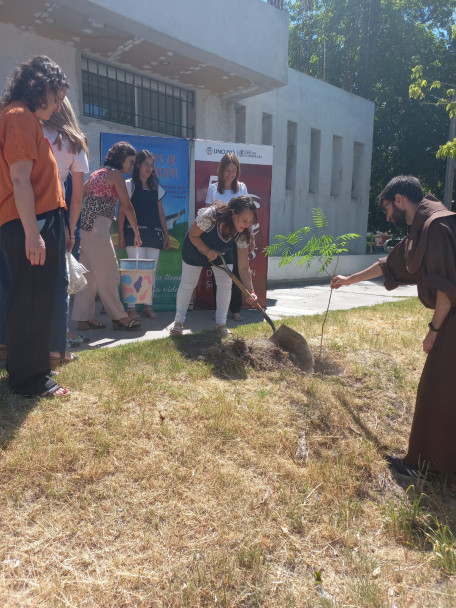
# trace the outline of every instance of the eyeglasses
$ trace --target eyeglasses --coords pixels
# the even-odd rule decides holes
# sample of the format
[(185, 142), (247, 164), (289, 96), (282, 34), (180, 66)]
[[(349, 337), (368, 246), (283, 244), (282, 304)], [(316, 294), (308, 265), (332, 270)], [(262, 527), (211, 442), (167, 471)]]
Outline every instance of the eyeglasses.
[(392, 205), (393, 203), (393, 201), (386, 201), (384, 204), (382, 201), (381, 207), (383, 211), (385, 214), (386, 216), (388, 209), (389, 205)]

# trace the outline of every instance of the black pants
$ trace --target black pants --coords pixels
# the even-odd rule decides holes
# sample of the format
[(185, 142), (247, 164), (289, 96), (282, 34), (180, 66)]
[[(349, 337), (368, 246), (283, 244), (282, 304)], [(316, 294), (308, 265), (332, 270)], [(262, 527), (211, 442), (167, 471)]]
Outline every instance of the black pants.
[(60, 256), (65, 254), (61, 249), (61, 209), (40, 214), (37, 218), (46, 220), (40, 232), (46, 246), (46, 257), (44, 266), (32, 266), (25, 255), (25, 235), (21, 220), (13, 220), (0, 227), (2, 243), (8, 257), (11, 275), (11, 287), (7, 309), (6, 339), (7, 343), (7, 357), (6, 368), (8, 372), (10, 388), (16, 393), (26, 395), (38, 395), (51, 388), (56, 384), (49, 376), (50, 369), (49, 356), (52, 322), (56, 298), (57, 279)]

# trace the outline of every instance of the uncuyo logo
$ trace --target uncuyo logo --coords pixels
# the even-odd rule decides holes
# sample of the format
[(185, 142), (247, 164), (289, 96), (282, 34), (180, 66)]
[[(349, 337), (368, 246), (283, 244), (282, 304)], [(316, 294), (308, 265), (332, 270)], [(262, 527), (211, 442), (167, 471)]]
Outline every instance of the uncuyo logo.
[(245, 156), (244, 155), (244, 151), (243, 149), (239, 149), (238, 151), (238, 155), (241, 157)]
[(212, 155), (213, 151), (212, 147), (208, 146), (206, 149), (206, 153), (209, 155)]

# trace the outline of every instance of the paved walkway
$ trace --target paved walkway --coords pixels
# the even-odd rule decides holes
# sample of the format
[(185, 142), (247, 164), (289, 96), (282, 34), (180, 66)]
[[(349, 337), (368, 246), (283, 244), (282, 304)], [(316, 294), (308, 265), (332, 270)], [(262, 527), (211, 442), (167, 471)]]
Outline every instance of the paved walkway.
[[(309, 315), (322, 313), (326, 310), (329, 294), (329, 284), (273, 284), (267, 292), (267, 313), (273, 321), (292, 316)], [(143, 319), (141, 328), (137, 331), (114, 331), (106, 314), (100, 312), (97, 316), (108, 328), (100, 330), (91, 330), (81, 333), (89, 338), (88, 348), (109, 347), (132, 342), (167, 337), (174, 320), (174, 311), (160, 312), (160, 319)], [(397, 300), (417, 295), (416, 286), (404, 286), (390, 292), (386, 291), (380, 279), (360, 283), (334, 291), (331, 302), (331, 310), (343, 310)], [(191, 333), (214, 328), (213, 311), (189, 311), (184, 333)], [(262, 316), (255, 310), (246, 310), (241, 312), (244, 320), (240, 324), (229, 319), (228, 324), (230, 328), (245, 324), (262, 322)]]

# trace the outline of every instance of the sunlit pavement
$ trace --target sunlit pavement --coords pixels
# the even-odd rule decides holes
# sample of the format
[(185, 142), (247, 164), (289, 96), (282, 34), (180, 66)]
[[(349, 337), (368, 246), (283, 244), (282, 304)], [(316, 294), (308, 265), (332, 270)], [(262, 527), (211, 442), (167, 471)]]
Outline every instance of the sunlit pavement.
[[(326, 310), (329, 296), (331, 291), (328, 284), (273, 283), (267, 292), (266, 311), (273, 321), (293, 316), (320, 314)], [(169, 330), (174, 323), (174, 311), (159, 312), (160, 319), (142, 319), (141, 328), (137, 331), (118, 331), (112, 330), (110, 321), (106, 314), (100, 311), (97, 317), (101, 322), (107, 325), (106, 329), (78, 332), (74, 323), (72, 331), (85, 336), (91, 340), (81, 348), (110, 347), (137, 341), (163, 338), (169, 336)], [(342, 310), (394, 301), (417, 295), (416, 286), (404, 286), (388, 292), (384, 288), (381, 280), (364, 282), (332, 291), (330, 310)], [(190, 311), (187, 316), (184, 334), (215, 329), (214, 311)], [(239, 323), (229, 318), (227, 324), (230, 329), (241, 325), (264, 321), (256, 310), (242, 310), (243, 321)]]

